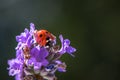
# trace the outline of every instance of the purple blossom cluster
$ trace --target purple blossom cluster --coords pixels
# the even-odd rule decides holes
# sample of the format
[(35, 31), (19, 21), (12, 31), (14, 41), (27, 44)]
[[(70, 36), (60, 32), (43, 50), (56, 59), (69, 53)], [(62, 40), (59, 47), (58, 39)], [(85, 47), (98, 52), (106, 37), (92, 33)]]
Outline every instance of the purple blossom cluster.
[(47, 46), (48, 47), (44, 46), (44, 47), (36, 43), (36, 39), (34, 37), (34, 32), (36, 31), (35, 26), (33, 23), (30, 23), (30, 30), (26, 29), (20, 35), (16, 36), (16, 40), (18, 43), (17, 47), (15, 48), (16, 52), (16, 58), (9, 60), (8, 61), (9, 68), (8, 68), (10, 77), (11, 76), (15, 76), (15, 80), (57, 80), (57, 76), (56, 78), (55, 73), (57, 71), (62, 72), (66, 72), (66, 64), (60, 60), (60, 58), (63, 54), (67, 53), (73, 56), (74, 56), (73, 53), (77, 50), (71, 46), (70, 45), (70, 40), (68, 39), (63, 39), (63, 36), (61, 35), (60, 34), (59, 38), (61, 42), (61, 49), (60, 46), (56, 44), (56, 38), (55, 41), (51, 42), (51, 45)]

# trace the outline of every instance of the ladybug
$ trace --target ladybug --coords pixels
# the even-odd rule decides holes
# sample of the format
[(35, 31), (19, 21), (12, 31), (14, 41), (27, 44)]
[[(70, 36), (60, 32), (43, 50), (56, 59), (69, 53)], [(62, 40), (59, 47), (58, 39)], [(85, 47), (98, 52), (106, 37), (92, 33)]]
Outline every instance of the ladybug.
[(37, 44), (41, 46), (49, 46), (51, 45), (49, 44), (55, 40), (55, 36), (46, 30), (39, 30), (35, 32), (35, 39)]

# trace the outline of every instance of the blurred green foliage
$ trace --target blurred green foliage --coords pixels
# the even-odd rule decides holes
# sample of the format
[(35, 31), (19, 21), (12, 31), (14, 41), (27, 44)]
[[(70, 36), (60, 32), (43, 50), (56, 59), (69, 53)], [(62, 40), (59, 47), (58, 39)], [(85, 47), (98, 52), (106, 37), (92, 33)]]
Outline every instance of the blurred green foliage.
[(71, 41), (71, 45), (75, 47), (78, 50), (75, 54), (76, 57), (74, 58), (66, 54), (60, 58), (68, 65), (66, 73), (57, 73), (58, 79), (59, 80), (119, 80), (120, 78), (120, 9), (119, 0), (0, 0), (0, 54), (0, 73), (1, 75), (0, 80), (14, 80), (14, 77), (9, 77), (7, 69), (8, 65), (7, 64), (7, 60), (15, 57), (15, 48), (17, 44), (16, 39), (15, 41), (15, 36), (18, 35), (22, 32), (23, 32), (24, 28), (29, 28), (29, 23), (32, 22), (35, 24), (37, 29), (46, 29), (54, 34), (58, 39), (59, 34), (63, 34), (64, 37), (70, 39)]

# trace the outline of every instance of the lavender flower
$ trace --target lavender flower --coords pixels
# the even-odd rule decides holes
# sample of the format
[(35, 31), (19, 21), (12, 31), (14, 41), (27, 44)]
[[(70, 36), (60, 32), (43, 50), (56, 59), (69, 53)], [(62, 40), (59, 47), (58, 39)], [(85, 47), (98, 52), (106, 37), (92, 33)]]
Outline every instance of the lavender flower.
[(11, 76), (15, 76), (15, 80), (57, 80), (56, 75), (55, 77), (55, 72), (57, 71), (62, 72), (66, 72), (66, 64), (60, 60), (60, 58), (63, 54), (67, 53), (73, 56), (74, 56), (73, 53), (77, 50), (74, 47), (70, 46), (70, 40), (68, 39), (63, 39), (63, 36), (61, 35), (59, 36), (61, 43), (61, 47), (60, 49), (58, 45), (56, 45), (56, 39), (52, 40), (48, 37), (47, 36), (46, 45), (44, 46), (42, 46), (36, 41), (35, 34), (37, 30), (35, 29), (35, 25), (32, 23), (30, 23), (30, 30), (26, 29), (20, 35), (16, 36), (16, 40), (18, 43), (17, 47), (15, 48), (16, 52), (16, 58), (9, 60), (8, 61), (9, 68), (7, 68), (9, 71), (9, 75)]

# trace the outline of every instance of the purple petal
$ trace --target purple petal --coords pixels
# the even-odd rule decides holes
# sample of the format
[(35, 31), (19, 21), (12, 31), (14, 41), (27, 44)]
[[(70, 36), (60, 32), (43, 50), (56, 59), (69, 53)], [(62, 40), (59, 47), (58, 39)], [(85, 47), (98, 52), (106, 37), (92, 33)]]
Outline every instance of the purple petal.
[(25, 35), (24, 36), (26, 36), (26, 34), (30, 33), (29, 32), (29, 31), (26, 27), (24, 30)]
[(32, 40), (32, 36), (29, 36), (26, 42), (26, 43), (29, 48), (32, 44), (31, 42)]
[(41, 68), (42, 64), (43, 63), (37, 62), (35, 63), (34, 64), (34, 70), (39, 70)]
[(9, 71), (9, 75), (12, 76), (14, 76), (20, 72), (20, 70), (18, 70), (10, 69)]
[(49, 62), (45, 59), (42, 61), (42, 65), (44, 66), (48, 65)]
[(66, 72), (66, 70), (60, 67), (58, 67), (58, 71), (61, 72)]
[(18, 50), (22, 45), (22, 43), (20, 41), (15, 49)]
[(69, 47), (70, 43), (70, 40), (69, 39), (65, 39), (64, 41), (64, 45), (68, 45)]
[(66, 52), (73, 56), (73, 57), (75, 56), (71, 53), (73, 53), (77, 50), (71, 46), (68, 47), (66, 47)]
[(60, 38), (61, 43), (63, 43), (63, 36), (61, 35), (59, 35), (59, 40)]
[[(40, 48), (40, 50), (39, 55), (40, 53), (39, 59), (44, 59), (48, 56), (48, 51), (43, 47), (44, 48)], [(40, 61), (41, 61), (42, 60), (40, 60)]]
[(39, 49), (36, 47), (32, 48), (32, 49), (30, 53), (32, 57), (36, 58), (39, 54)]
[(21, 42), (25, 43), (29, 35), (29, 34), (25, 28), (25, 32), (21, 33), (20, 35), (16, 36), (16, 40), (17, 42)]
[(28, 66), (31, 66), (35, 64), (36, 63), (36, 59), (32, 57), (32, 58), (29, 59), (27, 63)]
[(35, 29), (35, 25), (32, 23), (30, 23), (30, 31), (32, 31), (32, 33)]
[(11, 59), (13, 60), (8, 60), (9, 68), (8, 67), (9, 73), (9, 75), (13, 76), (20, 73), (20, 72), (22, 68), (22, 62), (20, 60), (16, 59)]
[(62, 45), (61, 49), (59, 51), (60, 54), (63, 54), (67, 52), (68, 53), (73, 56), (73, 54), (71, 54), (77, 50), (71, 46), (70, 45), (70, 40), (68, 39), (66, 39), (64, 40), (61, 34), (59, 37)]
[(60, 54), (64, 54), (66, 51), (64, 49), (64, 42), (63, 37), (64, 36), (60, 35), (59, 38), (61, 42), (61, 49), (59, 51)]
[(56, 60), (55, 63), (59, 64), (63, 64), (62, 63), (60, 60)]
[(23, 75), (21, 71), (20, 73), (15, 75), (15, 80), (23, 80)]
[(34, 48), (31, 50), (31, 57), (35, 58), (36, 60), (36, 62), (41, 62), (43, 64), (41, 65), (45, 65), (44, 66), (48, 64), (48, 62), (45, 58), (48, 56), (48, 52), (45, 48), (41, 48), (38, 46)]
[(55, 61), (55, 64), (56, 62), (58, 66), (57, 69), (59, 72), (66, 72), (66, 65), (63, 61), (63, 63), (59, 60)]

